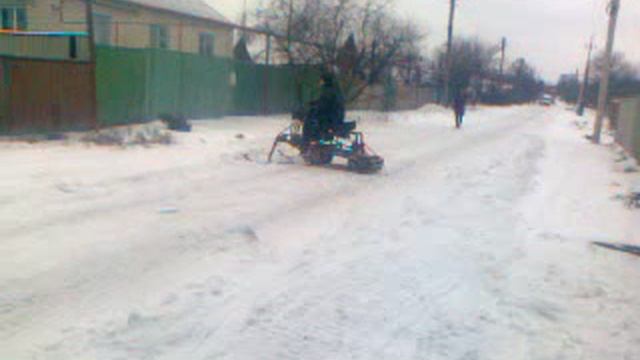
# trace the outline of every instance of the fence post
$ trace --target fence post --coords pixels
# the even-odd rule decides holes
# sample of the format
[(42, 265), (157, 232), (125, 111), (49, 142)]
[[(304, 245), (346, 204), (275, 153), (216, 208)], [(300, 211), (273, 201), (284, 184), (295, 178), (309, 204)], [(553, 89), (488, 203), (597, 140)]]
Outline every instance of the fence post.
[(144, 97), (144, 120), (148, 120), (150, 116), (152, 108), (152, 95), (150, 91), (152, 84), (152, 79), (154, 72), (154, 63), (153, 58), (155, 55), (152, 49), (144, 49), (143, 52), (145, 60), (145, 85), (143, 89)]
[(95, 45), (93, 13), (93, 0), (85, 0), (85, 14), (87, 27), (89, 51), (90, 73), (90, 82), (89, 87), (91, 102), (91, 115), (92, 119), (90, 119), (96, 129), (100, 127), (98, 116), (97, 87), (96, 71), (97, 63), (96, 45)]
[(8, 66), (5, 65), (5, 59), (0, 56), (0, 132), (8, 132), (9, 128), (9, 113), (8, 109), (9, 101), (8, 103), (9, 89), (9, 74), (7, 70)]
[(267, 34), (266, 39), (266, 55), (265, 64), (263, 78), (263, 114), (266, 115), (269, 113), (268, 103), (269, 95), (269, 71), (270, 63), (271, 41), (271, 36)]

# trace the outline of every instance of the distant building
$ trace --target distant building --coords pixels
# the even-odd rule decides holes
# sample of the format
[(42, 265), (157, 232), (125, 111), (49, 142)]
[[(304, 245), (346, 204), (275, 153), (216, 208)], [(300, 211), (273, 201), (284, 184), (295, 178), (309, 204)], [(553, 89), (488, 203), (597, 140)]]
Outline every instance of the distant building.
[[(159, 48), (206, 55), (231, 58), (233, 54), (233, 37), (234, 25), (202, 0), (100, 0), (95, 2), (94, 11), (95, 39), (98, 44), (134, 48)], [(62, 31), (73, 32), (86, 31), (85, 4), (84, 0), (0, 0), (1, 29), (5, 31), (52, 32)]]

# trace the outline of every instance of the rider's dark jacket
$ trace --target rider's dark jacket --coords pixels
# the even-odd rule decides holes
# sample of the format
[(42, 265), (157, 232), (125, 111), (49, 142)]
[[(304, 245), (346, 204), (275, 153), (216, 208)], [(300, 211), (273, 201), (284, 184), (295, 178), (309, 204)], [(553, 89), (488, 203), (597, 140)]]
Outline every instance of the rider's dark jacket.
[(332, 81), (330, 81), (323, 84), (322, 91), (320, 98), (316, 101), (318, 119), (322, 130), (336, 129), (338, 127), (344, 122), (345, 116), (345, 102), (344, 97), (339, 85)]

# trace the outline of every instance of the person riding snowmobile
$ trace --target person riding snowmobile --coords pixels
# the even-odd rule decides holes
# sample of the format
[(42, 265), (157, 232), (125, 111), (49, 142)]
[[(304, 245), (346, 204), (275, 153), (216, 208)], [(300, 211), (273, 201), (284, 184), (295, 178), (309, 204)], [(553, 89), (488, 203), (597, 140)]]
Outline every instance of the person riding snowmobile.
[(320, 98), (310, 103), (310, 108), (304, 119), (303, 142), (306, 147), (311, 141), (320, 140), (329, 140), (333, 138), (334, 134), (342, 125), (345, 119), (345, 102), (343, 94), (338, 81), (332, 73), (324, 72), (321, 78), (322, 86)]

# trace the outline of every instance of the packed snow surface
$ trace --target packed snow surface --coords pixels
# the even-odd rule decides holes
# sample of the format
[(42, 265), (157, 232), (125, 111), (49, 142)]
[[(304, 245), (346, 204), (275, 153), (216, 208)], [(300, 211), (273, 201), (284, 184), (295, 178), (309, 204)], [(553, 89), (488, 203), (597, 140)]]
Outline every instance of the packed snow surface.
[(572, 114), (562, 107), (479, 108), (469, 112), (464, 129), (453, 130), (453, 114), (432, 106), (415, 111), (392, 113), (353, 113), (371, 146), (387, 160), (384, 172), (372, 177), (348, 173), (339, 162), (331, 168), (307, 167), (285, 146), (271, 165), (264, 162), (274, 136), (288, 121), (286, 116), (231, 118), (196, 122), (192, 134), (175, 134), (173, 145), (115, 147), (88, 145), (76, 141), (28, 143), (3, 141), (0, 147), (0, 360), (176, 359), (207, 360), (367, 359), (540, 360), (638, 359), (640, 345), (640, 257), (592, 246), (594, 241), (640, 245), (640, 212), (626, 208), (619, 197), (638, 181), (638, 175), (618, 170), (614, 148), (589, 144)]

